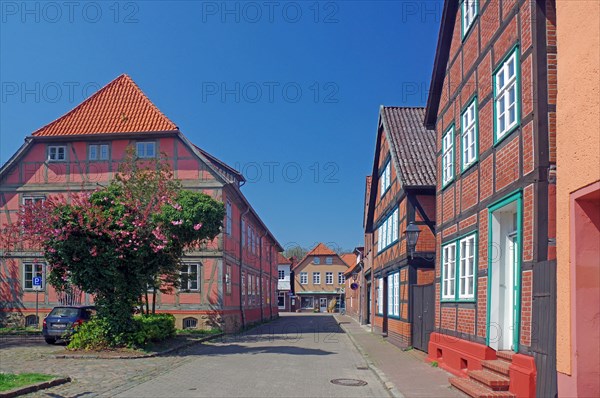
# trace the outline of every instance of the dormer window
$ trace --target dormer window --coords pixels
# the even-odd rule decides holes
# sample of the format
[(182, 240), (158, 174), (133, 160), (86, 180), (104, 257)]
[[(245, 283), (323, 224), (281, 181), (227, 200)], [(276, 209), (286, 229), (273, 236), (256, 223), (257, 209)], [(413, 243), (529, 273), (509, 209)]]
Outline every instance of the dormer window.
[(318, 257), (314, 257), (313, 263), (316, 264), (320, 264), (320, 258)]
[(66, 161), (66, 146), (48, 146), (48, 161), (55, 162), (59, 162)]
[(138, 142), (136, 145), (136, 154), (138, 158), (155, 158), (156, 156), (156, 147), (155, 149), (156, 143), (154, 142)]

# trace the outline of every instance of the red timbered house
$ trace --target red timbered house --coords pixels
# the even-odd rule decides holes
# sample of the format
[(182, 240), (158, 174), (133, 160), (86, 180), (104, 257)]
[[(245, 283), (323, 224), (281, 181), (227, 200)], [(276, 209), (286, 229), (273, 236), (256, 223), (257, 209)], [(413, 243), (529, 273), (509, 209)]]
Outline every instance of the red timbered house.
[[(49, 195), (93, 190), (113, 178), (128, 146), (133, 146), (139, 158), (152, 158), (164, 153), (177, 178), (186, 189), (201, 191), (224, 203), (226, 208), (224, 227), (218, 237), (197, 251), (186, 253), (181, 272), (187, 274), (186, 284), (173, 294), (157, 294), (156, 310), (175, 314), (178, 328), (220, 327), (228, 331), (236, 330), (245, 325), (276, 317), (278, 313), (276, 296), (277, 280), (277, 253), (283, 250), (240, 190), (245, 178), (235, 170), (190, 142), (173, 122), (157, 109), (128, 75), (121, 75), (68, 113), (27, 137), (24, 144), (0, 169), (0, 225), (14, 220), (22, 203), (32, 200), (43, 200)], [(2, 252), (0, 270), (0, 319), (5, 323), (35, 323), (35, 296), (32, 279), (37, 274), (45, 275), (46, 267), (41, 253), (17, 252), (8, 257)], [(40, 297), (40, 307), (42, 316), (61, 300), (51, 286), (45, 286)], [(82, 294), (75, 302), (90, 303), (92, 298)]]
[(555, 240), (555, 187), (556, 49), (555, 0), (500, 1), (500, 0), (445, 1), (424, 125), (437, 131), (437, 221), (436, 304), (435, 331), (430, 340), (429, 359), (460, 377), (451, 379), (452, 384), (472, 396), (556, 396), (555, 341), (556, 253)]
[[(427, 316), (434, 311), (424, 311), (423, 303), (433, 306), (433, 285), (435, 246), (434, 232), (436, 216), (435, 207), (435, 133), (423, 127), (425, 108), (387, 107), (381, 106), (379, 116), (375, 155), (367, 206), (365, 229), (365, 252), (370, 257), (370, 267), (365, 268), (364, 276), (370, 304), (368, 312), (373, 329), (387, 337), (389, 341), (403, 348), (411, 346), (427, 351), (427, 342), (434, 318)], [(404, 232), (411, 222), (420, 228), (420, 236), (413, 253), (409, 249)], [(427, 298), (423, 296), (424, 285), (431, 285), (426, 291)]]

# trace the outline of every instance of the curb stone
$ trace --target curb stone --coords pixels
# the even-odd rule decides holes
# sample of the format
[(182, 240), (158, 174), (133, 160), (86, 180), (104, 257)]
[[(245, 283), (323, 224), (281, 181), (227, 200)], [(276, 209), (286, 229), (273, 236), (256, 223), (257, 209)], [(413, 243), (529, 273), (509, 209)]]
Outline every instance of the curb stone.
[[(48, 355), (48, 357), (56, 359), (137, 359), (150, 358), (157, 357), (169, 354), (176, 351), (186, 348), (197, 343), (208, 341), (224, 336), (224, 333), (220, 333), (214, 335), (208, 336), (198, 339), (192, 340), (175, 347), (162, 351), (154, 353), (147, 354), (143, 354), (132, 356), (113, 356), (91, 355), (64, 354), (52, 355)], [(0, 394), (0, 398), (2, 397)]]
[(71, 377), (61, 377), (49, 381), (37, 383), (32, 385), (27, 386), (18, 388), (4, 392), (0, 392), (0, 398), (10, 398), (30, 393), (49, 388), (70, 382), (71, 382)]
[(344, 325), (345, 322), (343, 322), (336, 317), (334, 317), (338, 325), (343, 330), (355, 347), (363, 357), (369, 367), (384, 386), (392, 398), (406, 398), (397, 388), (377, 366), (369, 359), (368, 355), (354, 338), (348, 331)]

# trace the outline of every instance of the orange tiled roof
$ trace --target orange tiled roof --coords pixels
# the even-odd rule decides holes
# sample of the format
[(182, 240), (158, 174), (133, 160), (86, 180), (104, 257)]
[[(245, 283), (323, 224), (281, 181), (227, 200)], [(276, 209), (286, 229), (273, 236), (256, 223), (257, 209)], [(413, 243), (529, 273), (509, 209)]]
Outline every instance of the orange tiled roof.
[(119, 133), (165, 131), (177, 131), (178, 127), (161, 112), (148, 98), (128, 75), (124, 74), (115, 79), (69, 112), (58, 119), (34, 132), (32, 136), (56, 136)]
[(289, 259), (288, 259), (280, 253), (278, 253), (278, 264), (292, 264), (292, 261)]
[(357, 257), (356, 254), (352, 253), (345, 253), (340, 256), (343, 261), (350, 267), (356, 265), (356, 261)]
[(319, 243), (316, 247), (311, 250), (306, 256), (315, 255), (336, 255), (337, 253), (330, 249), (324, 244), (323, 243)]

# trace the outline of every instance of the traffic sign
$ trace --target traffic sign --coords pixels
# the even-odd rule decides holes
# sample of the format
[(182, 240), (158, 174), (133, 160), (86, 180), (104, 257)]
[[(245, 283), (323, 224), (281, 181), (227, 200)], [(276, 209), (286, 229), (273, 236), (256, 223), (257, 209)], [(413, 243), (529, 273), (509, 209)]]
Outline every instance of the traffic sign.
[(37, 276), (33, 278), (32, 282), (33, 290), (42, 290), (42, 278), (41, 276)]

